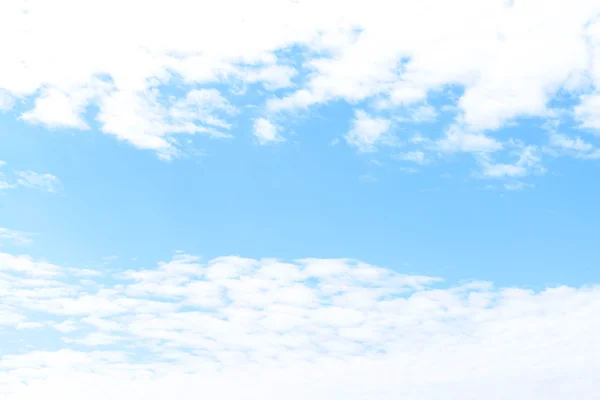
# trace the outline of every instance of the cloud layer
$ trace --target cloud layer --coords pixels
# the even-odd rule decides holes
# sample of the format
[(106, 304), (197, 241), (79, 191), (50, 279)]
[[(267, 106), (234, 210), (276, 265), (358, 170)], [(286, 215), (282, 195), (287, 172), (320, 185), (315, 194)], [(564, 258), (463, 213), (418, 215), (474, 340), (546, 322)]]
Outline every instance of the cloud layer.
[(445, 397), (505, 399), (562, 399), (570, 396), (591, 400), (600, 367), (597, 314), (600, 310), (600, 288), (560, 286), (537, 291), (514, 288), (494, 288), (491, 283), (477, 281), (447, 286), (439, 278), (407, 275), (348, 259), (307, 259), (290, 262), (223, 257), (203, 263), (196, 257), (181, 253), (154, 268), (104, 272), (66, 268), (28, 257), (0, 253), (0, 333), (14, 340), (27, 334), (27, 346), (5, 340), (15, 349), (0, 356), (0, 393), (7, 399), (33, 399), (43, 396), (67, 399), (156, 399), (175, 396), (179, 398), (285, 398), (361, 399), (365, 397), (431, 399)]
[[(212, 137), (230, 137), (232, 128), (242, 123), (234, 115), (255, 120), (254, 132), (263, 144), (278, 138), (274, 123), (284, 128), (291, 112), (340, 100), (357, 107), (357, 119), (346, 138), (361, 150), (373, 150), (391, 118), (419, 123), (434, 120), (439, 113), (453, 109), (453, 122), (460, 130), (448, 129), (447, 138), (439, 138), (441, 148), (453, 152), (499, 151), (502, 145), (486, 135), (518, 117), (571, 118), (579, 127), (596, 132), (600, 125), (596, 104), (600, 96), (600, 7), (596, 0), (573, 0), (566, 9), (562, 0), (423, 1), (419, 2), (380, 0), (367, 4), (361, 1), (315, 0), (284, 1), (266, 0), (251, 3), (235, 0), (200, 5), (181, 0), (151, 2), (131, 1), (124, 5), (117, 1), (32, 0), (4, 2), (0, 7), (0, 35), (11, 38), (0, 43), (4, 61), (0, 67), (0, 109), (17, 108), (23, 121), (54, 127), (88, 129), (91, 119), (97, 120), (102, 131), (144, 149), (156, 150), (163, 159), (180, 154), (178, 134), (203, 134)], [(362, 114), (362, 107), (369, 105), (381, 116)], [(246, 115), (248, 104), (259, 111), (257, 115)], [(427, 104), (433, 99), (442, 98), (443, 106)], [(369, 121), (380, 121), (378, 125), (365, 125)]]

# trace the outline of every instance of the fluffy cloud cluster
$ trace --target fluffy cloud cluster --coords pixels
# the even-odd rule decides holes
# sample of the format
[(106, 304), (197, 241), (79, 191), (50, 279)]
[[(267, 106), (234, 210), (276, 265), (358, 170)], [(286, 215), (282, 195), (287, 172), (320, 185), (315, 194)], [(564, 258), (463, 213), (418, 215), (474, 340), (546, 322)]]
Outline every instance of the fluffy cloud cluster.
[[(447, 397), (505, 399), (561, 399), (569, 396), (591, 400), (600, 368), (597, 314), (600, 310), (600, 287), (557, 287), (536, 291), (513, 288), (495, 288), (485, 281), (446, 286), (437, 278), (407, 275), (352, 260), (338, 259), (307, 259), (290, 262), (223, 257), (203, 263), (196, 257), (179, 253), (170, 262), (160, 263), (157, 268), (119, 271), (109, 275), (90, 270), (66, 268), (25, 256), (0, 253), (0, 331), (5, 338), (0, 362), (0, 395), (9, 400), (45, 397), (107, 399), (210, 398), (286, 398), (361, 399), (366, 397), (428, 399)], [(27, 346), (23, 347), (18, 338), (27, 334)]]
[[(364, 151), (374, 150), (385, 136), (391, 121), (429, 122), (446, 109), (454, 112), (446, 137), (437, 138), (441, 152), (496, 152), (504, 146), (487, 134), (520, 117), (562, 118), (566, 114), (582, 128), (597, 131), (600, 126), (598, 110), (600, 79), (600, 4), (595, 0), (572, 0), (567, 8), (561, 0), (531, 0), (389, 1), (300, 0), (296, 1), (262, 0), (250, 3), (236, 0), (197, 4), (186, 1), (129, 1), (21, 0), (0, 4), (0, 35), (11, 38), (0, 43), (3, 60), (0, 70), (0, 109), (18, 108), (23, 120), (52, 127), (88, 128), (91, 117), (99, 123), (101, 130), (138, 147), (157, 151), (164, 158), (174, 157), (180, 152), (176, 134), (199, 134), (227, 138), (237, 123), (230, 118), (243, 112), (247, 105), (258, 106), (260, 114), (246, 117), (254, 119), (254, 132), (260, 143), (282, 141), (273, 122), (285, 127), (286, 113), (340, 100), (357, 106), (357, 117), (347, 136), (348, 142)], [(430, 98), (442, 98), (446, 105), (433, 107)], [(371, 105), (374, 116), (360, 110)]]

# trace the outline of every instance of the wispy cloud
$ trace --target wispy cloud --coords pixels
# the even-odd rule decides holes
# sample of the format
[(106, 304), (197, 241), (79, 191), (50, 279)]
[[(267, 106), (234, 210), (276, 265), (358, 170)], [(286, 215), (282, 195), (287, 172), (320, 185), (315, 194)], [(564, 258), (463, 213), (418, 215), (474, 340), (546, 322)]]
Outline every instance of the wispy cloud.
[(551, 133), (548, 146), (545, 150), (552, 155), (570, 156), (575, 158), (584, 159), (600, 159), (600, 149), (578, 136), (573, 137), (558, 133)]
[(359, 180), (364, 183), (374, 183), (379, 181), (380, 180), (376, 177), (372, 175), (367, 174), (363, 174), (359, 176)]
[(20, 171), (15, 174), (18, 176), (17, 183), (22, 186), (33, 189), (44, 191), (50, 193), (59, 193), (62, 189), (62, 185), (59, 179), (55, 176), (51, 174), (47, 173), (42, 174), (32, 171)]
[(11, 189), (15, 187), (15, 184), (10, 183), (4, 173), (0, 172), (0, 190), (2, 190)]
[(519, 181), (515, 181), (513, 182), (505, 183), (504, 186), (505, 189), (511, 191), (517, 191), (535, 187), (533, 184), (531, 184)]
[(12, 230), (4, 227), (0, 227), (0, 243), (3, 241), (11, 242), (18, 245), (27, 245), (32, 243), (32, 237), (36, 235), (26, 232)]
[(400, 160), (405, 161), (412, 162), (420, 165), (424, 165), (430, 163), (430, 159), (428, 159), (423, 151), (417, 150), (415, 151), (405, 152), (396, 154), (394, 157)]

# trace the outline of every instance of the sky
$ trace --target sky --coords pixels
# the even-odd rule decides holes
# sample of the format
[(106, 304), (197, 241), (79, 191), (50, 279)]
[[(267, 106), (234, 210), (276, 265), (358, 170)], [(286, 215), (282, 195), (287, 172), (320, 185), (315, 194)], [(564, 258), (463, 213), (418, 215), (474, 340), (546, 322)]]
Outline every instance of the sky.
[(521, 399), (525, 400), (598, 399), (600, 367), (600, 247), (598, 243), (600, 184), (600, 0), (515, 0), (393, 0), (275, 0), (200, 2), (177, 0), (14, 0), (0, 4), (0, 398), (10, 400), (57, 398), (65, 400), (252, 399)]

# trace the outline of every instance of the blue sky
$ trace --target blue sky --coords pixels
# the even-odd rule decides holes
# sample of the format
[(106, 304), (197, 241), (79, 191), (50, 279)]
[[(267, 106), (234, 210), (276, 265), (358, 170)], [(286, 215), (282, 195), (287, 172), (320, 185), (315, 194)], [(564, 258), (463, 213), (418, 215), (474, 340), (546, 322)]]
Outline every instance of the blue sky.
[[(583, 284), (598, 280), (596, 242), (594, 232), (598, 216), (594, 211), (599, 189), (593, 183), (598, 162), (544, 157), (545, 174), (525, 180), (535, 187), (512, 191), (501, 188), (508, 180), (479, 179), (472, 176), (477, 167), (470, 155), (454, 155), (430, 165), (416, 167), (394, 158), (396, 149), (360, 155), (343, 141), (332, 147), (330, 142), (348, 130), (352, 113), (345, 107), (326, 107), (293, 124), (298, 133), (286, 143), (260, 147), (252, 140), (252, 129), (246, 121), (236, 119), (235, 138), (216, 141), (200, 137), (193, 140), (202, 154), (169, 161), (159, 161), (153, 152), (145, 152), (100, 133), (30, 127), (7, 112), (3, 117), (1, 158), (8, 163), (2, 168), (9, 177), (15, 169), (50, 172), (61, 180), (61, 192), (55, 195), (21, 187), (2, 193), (2, 219), (8, 228), (37, 233), (31, 253), (68, 265), (93, 265), (106, 256), (118, 256), (121, 264), (137, 257), (140, 267), (168, 257), (176, 250), (185, 250), (209, 259), (224, 254), (292, 259), (310, 256), (357, 258), (398, 270), (439, 275), (451, 280), (478, 279), (498, 281), (508, 285)], [(548, 141), (540, 121), (521, 121), (496, 133), (499, 137), (534, 137), (535, 143)], [(420, 126), (399, 127), (406, 130), (417, 129), (424, 135), (435, 137), (445, 128), (436, 122)], [(418, 171), (407, 173), (401, 169), (410, 167)]]
[[(596, 322), (600, 304), (598, 239), (600, 186), (596, 184), (600, 163), (600, 7), (595, 1), (575, 0), (568, 11), (560, 1), (517, 1), (403, 2), (271, 1), (251, 5), (233, 0), (210, 6), (183, 1), (135, 3), (53, 0), (0, 5), (0, 34), (21, 39), (0, 41), (4, 63), (0, 71), (0, 394), (11, 400), (47, 396), (130, 399), (202, 393), (208, 398), (234, 399), (244, 394), (265, 398), (390, 398), (433, 399), (445, 394), (525, 399), (593, 398), (593, 379), (600, 371)], [(105, 388), (88, 394), (89, 386)]]

